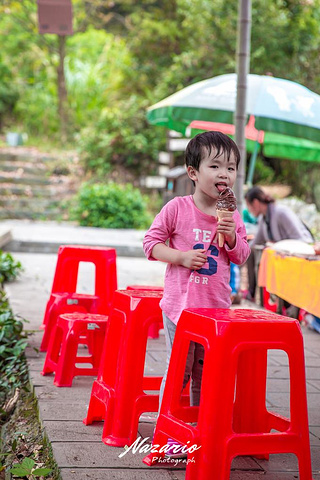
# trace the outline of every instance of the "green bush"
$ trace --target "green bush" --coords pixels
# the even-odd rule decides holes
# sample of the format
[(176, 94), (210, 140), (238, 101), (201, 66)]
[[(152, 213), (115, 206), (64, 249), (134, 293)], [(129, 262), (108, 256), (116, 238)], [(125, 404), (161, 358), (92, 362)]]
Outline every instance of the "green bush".
[(22, 266), (20, 262), (15, 260), (10, 253), (6, 253), (0, 250), (0, 284), (3, 285), (3, 283), (15, 280), (22, 270)]
[[(27, 335), (23, 330), (23, 322), (15, 316), (10, 306), (7, 298), (2, 288), (2, 284), (7, 281), (12, 281), (19, 275), (22, 269), (20, 262), (14, 260), (11, 254), (0, 251), (0, 345), (0, 408), (8, 396), (18, 387), (22, 386), (26, 383), (28, 374), (24, 352), (27, 345)], [(0, 424), (6, 414), (0, 409)]]
[(122, 185), (112, 182), (105, 184), (90, 184), (86, 183), (82, 185), (76, 199), (76, 206), (74, 209), (74, 218), (81, 224), (79, 225), (106, 228), (133, 228), (138, 229), (147, 228), (150, 224), (152, 219), (147, 210), (146, 200), (139, 190), (130, 184)]

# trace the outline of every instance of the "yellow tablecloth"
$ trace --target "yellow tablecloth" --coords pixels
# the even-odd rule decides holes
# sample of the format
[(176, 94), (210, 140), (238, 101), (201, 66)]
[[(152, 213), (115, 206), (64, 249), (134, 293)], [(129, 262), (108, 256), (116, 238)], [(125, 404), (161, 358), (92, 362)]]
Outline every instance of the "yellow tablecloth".
[(258, 275), (258, 282), (259, 286), (266, 287), (267, 291), (276, 295), (294, 305), (307, 311), (308, 312), (320, 317), (320, 260), (310, 260), (293, 256), (287, 256), (268, 248), (263, 251), (260, 263)]

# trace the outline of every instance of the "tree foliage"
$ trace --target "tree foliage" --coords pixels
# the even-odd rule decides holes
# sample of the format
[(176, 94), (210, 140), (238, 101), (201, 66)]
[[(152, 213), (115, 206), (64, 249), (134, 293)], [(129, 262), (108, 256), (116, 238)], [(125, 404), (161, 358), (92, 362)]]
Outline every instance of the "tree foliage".
[[(106, 174), (119, 163), (138, 175), (142, 172), (153, 171), (159, 150), (165, 146), (165, 130), (148, 125), (145, 118), (146, 108), (157, 101), (190, 84), (206, 78), (235, 71), (235, 56), (237, 29), (238, 0), (196, 0), (143, 0), (137, 3), (130, 0), (73, 0), (74, 22), (74, 35), (66, 39), (65, 67), (71, 140), (78, 145), (87, 169)], [(0, 70), (7, 73), (0, 83), (0, 109), (2, 97), (6, 99), (8, 107), (2, 114), (4, 125), (20, 123), (27, 132), (59, 138), (59, 129), (56, 74), (58, 62), (58, 47), (56, 35), (38, 35), (36, 2), (29, 0), (3, 0), (0, 6), (0, 39), (2, 48)], [(268, 73), (301, 83), (320, 94), (320, 64), (318, 60), (320, 41), (320, 0), (252, 0), (251, 73), (262, 74)]]

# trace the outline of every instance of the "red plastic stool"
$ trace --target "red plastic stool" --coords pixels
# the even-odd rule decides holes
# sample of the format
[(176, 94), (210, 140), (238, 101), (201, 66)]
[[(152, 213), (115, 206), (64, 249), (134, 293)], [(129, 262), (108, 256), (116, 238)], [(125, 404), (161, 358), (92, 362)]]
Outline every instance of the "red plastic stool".
[(262, 306), (266, 309), (272, 312), (277, 313), (278, 308), (278, 304), (277, 301), (273, 301), (273, 300), (270, 294), (266, 289), (265, 287), (261, 287), (262, 289)]
[[(102, 352), (103, 345), (108, 317), (103, 315), (98, 315), (83, 313), (73, 313), (69, 314), (63, 314), (59, 316), (52, 333), (50, 340), (46, 357), (41, 375), (46, 375), (55, 372), (54, 385), (61, 387), (71, 387), (74, 376), (79, 375), (97, 375)], [(87, 345), (90, 354), (85, 356), (78, 356), (78, 349), (79, 345)], [(91, 364), (93, 368), (87, 367), (80, 367), (76, 364)]]
[[(159, 292), (163, 293), (164, 288), (160, 286), (135, 285), (130, 285), (126, 287), (129, 290), (148, 291), (152, 291)], [(159, 330), (164, 328), (163, 327), (163, 320), (160, 325), (159, 322), (154, 322), (154, 323), (150, 325), (148, 332), (148, 338), (152, 338), (154, 339), (159, 338)]]
[(155, 322), (162, 323), (162, 313), (158, 304), (161, 298), (161, 292), (147, 291), (119, 290), (115, 292), (113, 308), (110, 313), (101, 362), (97, 380), (94, 381), (87, 415), (83, 422), (87, 425), (95, 421), (104, 420), (102, 439), (105, 444), (116, 446), (123, 446), (131, 444), (137, 437), (139, 416), (144, 412), (154, 412), (158, 410), (159, 394), (148, 394), (144, 391), (159, 391), (162, 377), (153, 377), (144, 375), (145, 360), (148, 332), (150, 325)]
[[(40, 348), (40, 351), (47, 351), (50, 335), (60, 313), (70, 312), (83, 312), (104, 314), (108, 314), (111, 308), (113, 295), (117, 287), (116, 256), (116, 250), (111, 248), (93, 247), (74, 245), (67, 245), (59, 248), (55, 273), (50, 297), (46, 307), (43, 323), (41, 328), (45, 329)], [(87, 262), (92, 263), (96, 266), (95, 285), (95, 294), (93, 295), (76, 293), (79, 266), (80, 262)]]
[[(144, 458), (144, 462), (150, 466), (165, 454), (160, 451), (170, 437), (189, 448), (186, 480), (229, 480), (231, 460), (238, 455), (266, 456), (278, 453), (293, 453), (299, 458), (300, 480), (312, 480), (311, 467), (308, 422), (303, 340), (298, 321), (269, 312), (251, 310), (205, 309), (190, 309), (183, 312), (177, 327), (161, 409), (155, 431), (153, 443), (159, 445), (158, 453), (153, 453)], [(280, 349), (286, 352), (289, 360), (290, 378), (290, 419), (267, 410), (265, 397), (266, 389), (267, 349)], [(200, 407), (183, 407), (180, 395), (189, 343), (192, 340), (204, 346), (205, 352), (200, 403)], [(198, 422), (195, 427), (186, 422)]]

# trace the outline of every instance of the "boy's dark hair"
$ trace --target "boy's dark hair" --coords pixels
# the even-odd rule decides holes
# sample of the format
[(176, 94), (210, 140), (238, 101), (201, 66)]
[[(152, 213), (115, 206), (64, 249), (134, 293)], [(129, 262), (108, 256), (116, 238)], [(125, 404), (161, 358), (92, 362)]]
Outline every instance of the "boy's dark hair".
[(235, 155), (236, 165), (237, 170), (240, 160), (240, 152), (235, 142), (229, 137), (221, 132), (213, 131), (208, 131), (197, 135), (191, 139), (187, 146), (185, 154), (185, 162), (187, 167), (192, 165), (198, 172), (203, 155), (203, 150), (206, 149), (210, 155), (211, 151), (215, 148), (216, 152), (215, 158), (219, 157), (221, 153), (226, 153), (229, 160), (232, 153)]

